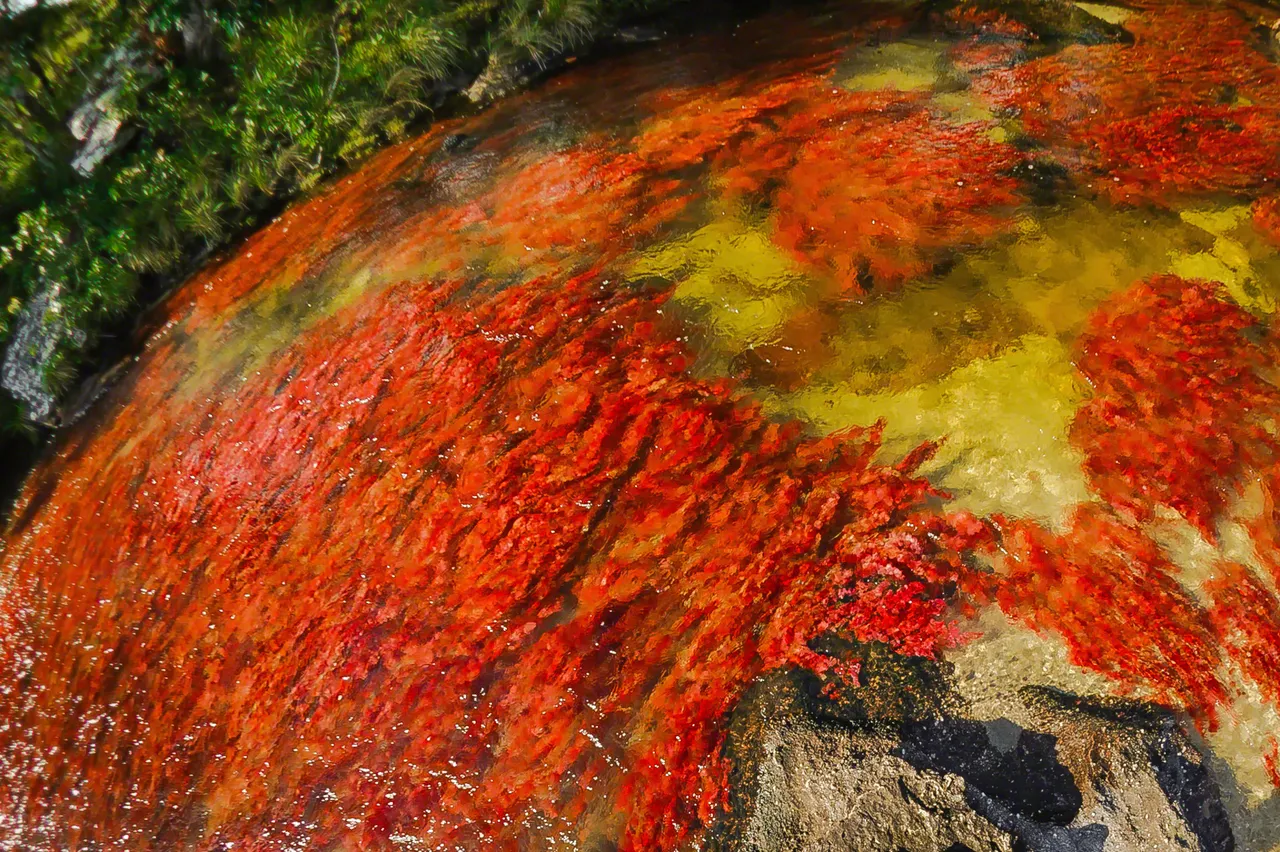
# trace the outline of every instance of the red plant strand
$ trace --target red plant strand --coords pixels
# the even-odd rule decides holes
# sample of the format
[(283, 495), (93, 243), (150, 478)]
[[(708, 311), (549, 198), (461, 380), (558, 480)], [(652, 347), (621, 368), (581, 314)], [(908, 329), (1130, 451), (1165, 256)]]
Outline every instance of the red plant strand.
[(1071, 440), (1086, 453), (1086, 471), (1094, 488), (1107, 500), (1146, 521), (1161, 504), (1180, 512), (1208, 538), (1215, 541), (1215, 519), (1236, 493), (1243, 474), (1264, 468), (1275, 455), (1278, 443), (1266, 426), (1280, 409), (1280, 390), (1263, 377), (1274, 361), (1272, 344), (1254, 345), (1242, 333), (1257, 323), (1248, 313), (1219, 297), (1215, 284), (1163, 275), (1135, 285), (1105, 303), (1095, 312), (1077, 344), (1077, 367), (1093, 388), (1093, 396), (1079, 411), (1071, 428)]
[(1255, 683), (1265, 700), (1280, 706), (1280, 601), (1247, 567), (1225, 562), (1218, 565), (1214, 578), (1208, 583), (1205, 591), (1211, 600), (1210, 616), (1222, 646), (1243, 672)]
[(1066, 533), (1057, 536), (1032, 521), (999, 521), (1006, 558), (985, 592), (1008, 614), (1034, 627), (1056, 631), (1065, 640), (1073, 663), (1108, 676), (1127, 690), (1144, 690), (1159, 701), (1185, 708), (1210, 728), (1215, 724), (1218, 706), (1227, 702), (1227, 693), (1215, 674), (1221, 655), (1211, 621), (1173, 577), (1177, 573), (1161, 552), (1139, 529), (1122, 523), (1103, 506), (1084, 504), (1078, 508)]
[[(766, 668), (801, 663), (838, 675), (856, 673), (853, 661), (822, 661), (807, 642), (830, 631), (924, 655), (955, 638), (941, 616), (964, 549), (986, 535), (983, 524), (916, 514), (932, 490), (908, 470), (874, 465), (875, 433), (812, 441), (770, 422), (728, 387), (687, 378), (684, 353), (655, 328), (657, 296), (612, 291), (588, 276), (565, 284), (542, 280), (492, 293), (413, 283), (386, 290), (310, 329), (258, 373), (206, 398), (157, 406), (125, 453), (103, 455), (135, 429), (129, 415), (114, 421), (82, 459), (98, 476), (67, 474), (4, 558), (16, 590), (2, 600), (6, 619), (28, 618), (25, 647), (6, 646), (0, 668), (12, 686), (24, 654), (40, 655), (22, 690), (0, 693), (2, 763), (20, 780), (0, 795), (1, 812), (33, 831), (54, 825), (49, 845), (139, 849), (138, 837), (205, 848), (275, 849), (284, 827), (304, 825), (313, 845), (382, 848), (391, 835), (412, 834), (434, 845), (541, 846), (552, 835), (613, 840), (623, 849), (673, 848), (690, 841), (717, 812), (724, 792), (720, 725), (745, 685)], [(57, 764), (34, 772), (36, 754)]]

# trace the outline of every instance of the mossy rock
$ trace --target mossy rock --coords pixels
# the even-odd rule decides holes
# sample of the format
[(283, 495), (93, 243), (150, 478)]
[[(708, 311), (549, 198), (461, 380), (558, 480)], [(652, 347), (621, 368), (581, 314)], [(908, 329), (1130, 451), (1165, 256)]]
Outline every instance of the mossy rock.
[(1067, 0), (960, 0), (938, 4), (942, 11), (953, 8), (964, 8), (1001, 14), (1025, 26), (1045, 42), (1058, 44), (1075, 43), (1094, 45), (1113, 43), (1130, 43), (1134, 38), (1122, 25), (1104, 19)]

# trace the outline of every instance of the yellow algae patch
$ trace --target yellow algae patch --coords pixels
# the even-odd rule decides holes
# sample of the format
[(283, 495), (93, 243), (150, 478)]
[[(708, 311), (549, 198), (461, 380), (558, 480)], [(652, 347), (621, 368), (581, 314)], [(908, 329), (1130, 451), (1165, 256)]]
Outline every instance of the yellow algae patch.
[(990, 291), (1017, 304), (1030, 315), (1040, 332), (1065, 338), (1076, 335), (1092, 311), (1102, 300), (1139, 280), (1168, 271), (1173, 256), (1207, 250), (1213, 242), (1204, 232), (1168, 215), (1141, 211), (1123, 211), (1082, 201), (1035, 219), (1028, 217), (1019, 222), (1019, 236), (998, 250), (966, 256), (954, 274), (969, 274), (981, 280)]
[(921, 471), (953, 494), (955, 505), (982, 514), (998, 512), (1035, 517), (1057, 525), (1074, 504), (1091, 499), (1081, 470), (1082, 456), (1068, 442), (1067, 431), (1085, 392), (1063, 343), (1051, 337), (1029, 334), (998, 358), (973, 361), (940, 380), (897, 393), (857, 394), (839, 385), (809, 387), (790, 394), (763, 394), (767, 406), (777, 414), (798, 417), (825, 433), (886, 420), (885, 451), (899, 455), (926, 440), (946, 437), (936, 457)]
[(808, 280), (764, 232), (734, 220), (712, 224), (641, 255), (627, 271), (631, 278), (657, 276), (675, 283), (672, 301), (706, 327), (714, 349), (733, 354), (774, 339), (777, 329), (801, 304), (809, 288)]
[(1024, 311), (1009, 300), (996, 297), (975, 277), (959, 274), (923, 281), (861, 306), (845, 307), (838, 331), (831, 341), (832, 357), (814, 380), (833, 381), (854, 392), (902, 391), (946, 375), (960, 365), (999, 354), (1023, 334), (1034, 329)]
[(1134, 15), (1133, 10), (1122, 7), (1098, 3), (1084, 2), (1076, 2), (1072, 4), (1089, 14), (1106, 22), (1119, 25), (1123, 23)]
[(999, 120), (990, 107), (969, 90), (939, 93), (930, 99), (930, 104), (938, 109), (949, 119), (957, 123), (994, 122)]
[(279, 352), (291, 344), (311, 325), (353, 304), (366, 293), (393, 280), (367, 265), (368, 257), (355, 252), (317, 274), (301, 277), (291, 272), (262, 288), (224, 323), (212, 328), (194, 330), (187, 345), (195, 368), (192, 381), (184, 383), (184, 387), (201, 389), (232, 374), (244, 379), (264, 366)]
[(1215, 236), (1223, 236), (1232, 232), (1250, 219), (1251, 207), (1247, 203), (1220, 207), (1195, 208), (1180, 211), (1179, 215), (1182, 220)]
[(1179, 215), (1183, 221), (1213, 237), (1213, 244), (1206, 250), (1191, 253), (1175, 252), (1171, 259), (1170, 271), (1186, 278), (1200, 278), (1221, 283), (1226, 294), (1240, 306), (1256, 314), (1270, 314), (1276, 312), (1278, 295), (1275, 274), (1278, 266), (1274, 249), (1256, 238), (1250, 224), (1250, 209), (1248, 205), (1232, 205), (1227, 207), (1184, 210)]
[(947, 43), (937, 40), (912, 40), (908, 39), (879, 45), (858, 47), (851, 52), (836, 70), (837, 84), (852, 91), (875, 91), (882, 90), (913, 91), (931, 89), (939, 82)]

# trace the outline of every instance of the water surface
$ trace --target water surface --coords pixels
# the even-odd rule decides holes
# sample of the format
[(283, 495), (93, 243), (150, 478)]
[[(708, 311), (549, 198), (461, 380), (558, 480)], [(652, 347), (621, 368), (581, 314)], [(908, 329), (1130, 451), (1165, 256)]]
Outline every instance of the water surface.
[(943, 660), (971, 713), (995, 719), (1020, 685), (1154, 701), (1174, 709), (1202, 736), (1243, 848), (1271, 848), (1280, 775), (1280, 541), (1275, 312), (1280, 284), (1280, 74), (1263, 7), (1235, 3), (1085, 4), (1087, 26), (1050, 34), (1002, 12), (873, 4), (787, 13), (571, 70), (529, 94), (385, 152), (188, 281), (164, 308), (164, 322), (127, 376), (29, 480), (5, 539), (0, 587), (0, 849), (696, 849), (723, 817), (730, 790), (726, 724), (747, 687), (772, 670), (802, 671), (829, 697), (857, 688), (869, 653)]

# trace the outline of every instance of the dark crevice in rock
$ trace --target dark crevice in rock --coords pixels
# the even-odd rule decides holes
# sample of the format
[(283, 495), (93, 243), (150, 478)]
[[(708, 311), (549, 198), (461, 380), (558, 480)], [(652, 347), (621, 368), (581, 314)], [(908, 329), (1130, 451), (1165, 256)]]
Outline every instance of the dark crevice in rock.
[(858, 649), (864, 660), (862, 683), (838, 696), (824, 695), (816, 678), (801, 671), (774, 672), (752, 687), (732, 716), (726, 751), (731, 763), (729, 814), (710, 832), (708, 849), (721, 850), (835, 852), (839, 850), (908, 850), (914, 852), (1150, 852), (1198, 849), (1202, 852), (1231, 852), (1236, 846), (1216, 782), (1176, 716), (1159, 706), (1115, 699), (1083, 697), (1045, 688), (1023, 689), (998, 719), (971, 718), (949, 685), (944, 664), (893, 655), (869, 645)]

